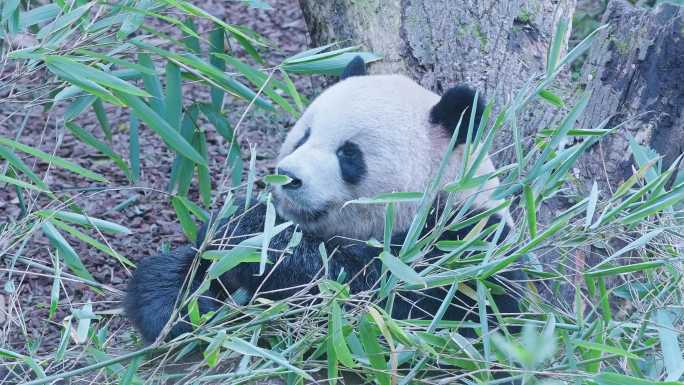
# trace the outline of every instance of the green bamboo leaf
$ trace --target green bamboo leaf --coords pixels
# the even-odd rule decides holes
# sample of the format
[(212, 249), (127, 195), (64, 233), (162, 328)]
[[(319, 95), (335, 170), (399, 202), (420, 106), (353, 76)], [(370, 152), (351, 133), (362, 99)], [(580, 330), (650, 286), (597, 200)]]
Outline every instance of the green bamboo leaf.
[[(161, 116), (165, 116), (164, 102), (165, 98), (164, 94), (163, 94), (161, 81), (156, 72), (155, 66), (150, 56), (145, 53), (138, 53), (138, 59), (139, 63), (149, 69), (155, 74), (143, 75), (143, 79), (145, 90), (152, 95), (149, 101), (150, 106), (155, 112)], [(174, 126), (176, 129), (178, 126)]]
[(213, 337), (207, 347), (204, 349), (203, 354), (205, 360), (210, 368), (214, 368), (218, 363), (221, 350), (220, 349), (224, 343), (226, 338), (226, 331), (222, 329)]
[(667, 372), (667, 381), (674, 381), (679, 379), (684, 373), (684, 359), (679, 340), (681, 333), (673, 323), (673, 313), (667, 309), (658, 309), (655, 314), (655, 323), (661, 343), (662, 354)]
[[(64, 120), (68, 122), (72, 120), (78, 116), (87, 108), (94, 103), (97, 98), (96, 96), (84, 94), (79, 96), (71, 103), (67, 109), (64, 114)], [(68, 87), (63, 90), (60, 93), (65, 91), (70, 87)], [(80, 92), (81, 92), (80, 88), (74, 87)], [(55, 101), (57, 101), (57, 97), (55, 97)]]
[[(202, 202), (205, 206), (209, 206), (211, 203), (212, 194), (211, 175), (209, 168), (210, 167), (197, 165), (197, 170), (200, 195)], [(196, 148), (207, 162), (209, 158), (206, 140), (206, 134), (202, 131), (196, 132)]]
[(120, 385), (130, 385), (134, 383), (141, 383), (140, 379), (137, 379), (136, 373), (142, 362), (143, 362), (144, 356), (140, 355), (137, 355), (130, 361), (127, 368), (125, 373), (121, 378)]
[(20, 180), (3, 175), (0, 175), (0, 183), (5, 183), (13, 185), (19, 187), (19, 188), (28, 189), (41, 192), (48, 192), (48, 190), (43, 189), (39, 187), (25, 182)]
[(109, 73), (102, 71), (90, 66), (82, 64), (69, 57), (48, 55), (43, 59), (49, 67), (58, 69), (62, 73), (78, 74), (79, 78), (84, 78), (112, 90), (127, 94), (146, 97), (150, 95), (146, 92)]
[(483, 271), (478, 278), (483, 279), (488, 277), (501, 271), (527, 253), (531, 251), (545, 240), (551, 237), (566, 227), (568, 219), (569, 218), (561, 217), (549, 226), (549, 227), (536, 237), (529, 241), (516, 252), (500, 260), (494, 262), (494, 266), (483, 266), (481, 267)]
[(373, 368), (376, 369), (373, 373), (377, 381), (381, 385), (390, 385), (390, 377), (388, 371), (388, 367), (383, 349), (379, 342), (381, 335), (374, 325), (370, 320), (370, 316), (367, 315), (362, 318), (359, 327), (359, 338), (366, 354), (368, 360)]
[(211, 105), (202, 103), (204, 104), (199, 104), (200, 109), (205, 116), (211, 123), (219, 134), (226, 140), (230, 142), (233, 140), (233, 129), (229, 122), (222, 114), (220, 110), (216, 109)]
[[(114, 12), (108, 16), (102, 17), (90, 24), (86, 26), (86, 31), (92, 33), (100, 32), (105, 29), (113, 28), (121, 25), (125, 20), (127, 15), (122, 13), (118, 13)], [(121, 9), (124, 10), (123, 6)]]
[(410, 284), (421, 285), (425, 285), (425, 279), (415, 272), (412, 268), (396, 257), (385, 251), (381, 252), (379, 257), (383, 264), (399, 279)]
[[(224, 73), (225, 70), (225, 62), (219, 57), (214, 54), (219, 53), (225, 53), (225, 33), (219, 24), (214, 24), (214, 28), (209, 35), (209, 51), (210, 55), (209, 59), (209, 63)], [(211, 87), (211, 106), (216, 110), (221, 110), (224, 98), (224, 91), (217, 87)]]
[(606, 264), (633, 250), (641, 248), (645, 246), (654, 238), (663, 233), (664, 229), (660, 228), (650, 232), (642, 236), (625, 246), (615, 253), (611, 255), (592, 268), (592, 270), (597, 269)]
[(120, 29), (116, 35), (117, 39), (123, 40), (136, 31), (141, 27), (144, 21), (146, 12), (157, 5), (155, 0), (142, 0), (136, 3), (134, 9), (128, 8), (128, 13), (122, 14), (123, 20)]
[(293, 365), (285, 358), (279, 354), (273, 351), (261, 348), (241, 339), (233, 336), (224, 343), (224, 347), (230, 350), (246, 355), (259, 357), (277, 364), (292, 371), (308, 380), (313, 381), (313, 378), (305, 371)]
[(71, 212), (44, 209), (46, 210), (42, 210), (36, 211), (35, 214), (43, 218), (47, 218), (49, 219), (53, 217), (69, 223), (76, 224), (87, 227), (94, 227), (103, 232), (103, 233), (116, 234), (129, 234), (132, 232), (127, 228), (118, 224), (104, 220)]
[(264, 275), (266, 263), (269, 261), (268, 256), (268, 251), (271, 239), (274, 235), (274, 230), (276, 219), (276, 212), (274, 207), (271, 201), (271, 194), (269, 194), (266, 203), (266, 213), (264, 222), (264, 226), (263, 237), (261, 247), (261, 257), (259, 269), (259, 275)]
[(192, 242), (196, 242), (197, 234), (198, 230), (196, 224), (192, 219), (188, 210), (185, 205), (174, 196), (171, 201), (173, 207), (180, 222), (182, 230), (188, 239)]
[(70, 339), (72, 328), (71, 329), (72, 318), (70, 315), (63, 320), (63, 327), (62, 331), (59, 345), (54, 356), (54, 360), (57, 362), (63, 361), (64, 357), (69, 346)]
[(339, 362), (335, 348), (334, 342), (332, 337), (334, 333), (333, 332), (333, 323), (329, 321), (328, 324), (328, 335), (326, 341), (327, 371), (328, 381), (330, 385), (336, 385), (339, 373)]
[(35, 374), (39, 379), (45, 378), (46, 374), (40, 365), (34, 361), (32, 357), (23, 355), (7, 349), (0, 347), (0, 357), (7, 357), (16, 360), (24, 362)]
[(202, 254), (202, 258), (207, 259), (213, 259), (214, 262), (207, 271), (207, 276), (210, 280), (217, 279), (226, 272), (232, 269), (242, 263), (256, 263), (260, 262), (260, 254), (255, 247), (243, 246), (242, 243), (228, 250), (212, 250), (206, 251)]
[(536, 207), (534, 195), (532, 188), (528, 183), (523, 186), (523, 193), (525, 200), (525, 208), (527, 223), (531, 238), (536, 237), (537, 233), (537, 228)]
[(246, 64), (232, 56), (220, 53), (213, 54), (219, 57), (233, 67), (247, 78), (255, 87), (259, 89), (277, 104), (291, 115), (297, 116), (297, 112), (283, 97), (276, 93), (273, 87), (274, 79), (266, 74)]
[(85, 143), (96, 149), (111, 159), (117, 166), (120, 169), (128, 176), (130, 172), (127, 164), (120, 156), (113, 151), (111, 147), (97, 139), (97, 138), (77, 125), (72, 122), (68, 122), (64, 125), (70, 132), (80, 140)]
[(102, 102), (99, 98), (93, 102), (93, 108), (97, 119), (105, 135), (105, 137), (108, 141), (112, 142), (112, 133), (110, 124), (105, 110)]
[(596, 181), (594, 181), (592, 187), (589, 197), (585, 219), (585, 229), (587, 229), (591, 226), (596, 207), (598, 199), (598, 187)]
[(459, 192), (479, 188), (484, 185), (485, 182), (493, 178), (498, 177), (518, 167), (517, 162), (500, 168), (496, 172), (488, 173), (474, 177), (465, 178), (461, 178), (457, 181), (446, 184), (443, 188), (444, 191), (449, 192)]
[(55, 227), (68, 233), (72, 236), (102, 252), (113, 257), (123, 265), (126, 265), (130, 267), (135, 267), (134, 263), (120, 254), (115, 250), (108, 246), (107, 246), (86, 234), (71, 226), (56, 219), (51, 219), (51, 222)]
[(548, 77), (557, 69), (560, 56), (562, 48), (566, 41), (566, 35), (568, 30), (569, 20), (563, 16), (558, 22), (549, 50), (547, 57), (547, 61), (546, 72)]
[(97, 282), (90, 273), (89, 273), (79, 257), (71, 246), (58, 231), (49, 221), (46, 221), (42, 227), (43, 232), (58, 251), (58, 255), (62, 258), (66, 266), (76, 275), (87, 280)]
[[(349, 46), (351, 47), (346, 47), (329, 51), (313, 49), (308, 51), (310, 53), (306, 55), (299, 54), (289, 58), (286, 58), (283, 62), (283, 64), (296, 64), (300, 63), (320, 60), (340, 55), (344, 53), (352, 52), (358, 49), (361, 46)], [(329, 45), (325, 47), (330, 47), (333, 45)]]
[(468, 227), (481, 221), (485, 218), (487, 218), (509, 206), (510, 206), (511, 202), (509, 201), (505, 201), (494, 207), (479, 213), (475, 215), (471, 216), (464, 220), (462, 218), (449, 225), (448, 229), (451, 231), (456, 231), (460, 229)]
[(642, 360), (642, 358), (635, 354), (627, 351), (619, 347), (588, 341), (576, 339), (573, 342), (574, 345), (585, 348), (586, 349), (598, 351), (605, 353), (613, 354), (618, 355), (622, 357), (637, 360)]
[(335, 42), (333, 43), (329, 43), (329, 44), (318, 47), (313, 48), (298, 53), (285, 59), (284, 62), (292, 61), (297, 59), (314, 55), (324, 51), (330, 48), (339, 44), (339, 43)]
[(182, 85), (180, 69), (175, 63), (168, 61), (166, 67), (166, 85), (165, 112), (164, 116), (172, 127), (180, 127), (182, 112)]
[(92, 309), (92, 304), (88, 301), (81, 309), (77, 309), (73, 311), (74, 316), (78, 319), (75, 336), (75, 341), (79, 344), (83, 344), (87, 342), (89, 337), (92, 320), (97, 318)]
[(40, 29), (36, 35), (36, 39), (43, 40), (48, 36), (66, 27), (70, 26), (81, 18), (95, 3), (89, 2), (76, 8), (69, 12), (55, 19), (52, 22)]
[(361, 56), (366, 63), (376, 61), (382, 58), (370, 52), (347, 52), (338, 55), (318, 60), (294, 63), (296, 64), (285, 64), (281, 65), (282, 69), (290, 73), (318, 74), (333, 75), (339, 76), (349, 62), (357, 56)]
[(43, 182), (41, 178), (36, 175), (24, 162), (11, 151), (6, 148), (7, 147), (0, 146), (0, 158), (7, 160), (12, 167), (17, 171), (19, 171), (31, 179), (38, 188), (44, 191), (48, 191), (49, 189), (47, 185)]
[[(77, 87), (77, 91), (80, 89), (112, 104), (119, 106), (124, 106), (123, 102), (117, 98), (107, 89), (93, 81), (79, 76), (74, 76), (72, 72), (64, 71), (64, 69), (58, 66), (48, 64), (47, 67), (50, 71), (60, 78)], [(56, 97), (56, 101), (61, 100)]]
[(595, 129), (572, 129), (568, 131), (568, 135), (571, 136), (603, 136), (612, 132), (612, 130), (597, 128)]
[[(606, 207), (600, 216), (591, 227), (591, 229), (595, 229), (599, 226), (606, 223), (619, 213), (643, 197), (647, 192), (656, 190), (656, 187), (660, 184), (665, 182), (670, 174), (664, 173), (654, 180), (645, 184), (626, 199), (610, 210), (610, 206), (606, 206)], [(611, 199), (611, 201), (617, 201), (615, 194)]]
[(412, 202), (419, 201), (423, 198), (424, 194), (420, 192), (394, 192), (390, 193), (380, 193), (373, 197), (369, 198), (364, 197), (349, 201), (346, 202), (345, 205), (352, 204), (383, 204), (405, 202)]
[(7, 24), (8, 29), (11, 34), (13, 34), (19, 31), (20, 0), (5, 0), (2, 6), (2, 12), (0, 15), (0, 24)]
[(684, 383), (676, 381), (670, 381), (662, 382), (657, 380), (653, 380), (641, 379), (621, 374), (615, 373), (601, 373), (594, 376), (593, 379), (598, 385), (684, 385)]
[(616, 275), (634, 272), (638, 271), (642, 271), (654, 268), (659, 267), (665, 264), (665, 261), (659, 260), (657, 261), (650, 261), (621, 266), (609, 267), (607, 268), (589, 271), (584, 273), (585, 277), (596, 278), (594, 277), (599, 277)]
[[(215, 260), (216, 261), (208, 270), (207, 275), (213, 279), (220, 277), (220, 275), (229, 270), (238, 264), (244, 262), (254, 262), (252, 253), (256, 253), (259, 257), (256, 262), (261, 262), (261, 254), (258, 249), (263, 245), (264, 238), (264, 234), (262, 233), (242, 241), (228, 250), (210, 250), (206, 251), (202, 254), (202, 258)], [(273, 227), (272, 236), (275, 236), (290, 226), (292, 222), (286, 222)]]
[(283, 185), (287, 184), (292, 181), (292, 179), (286, 175), (272, 174), (273, 175), (268, 175), (263, 177), (263, 181), (268, 184), (275, 185)]
[(205, 222), (209, 220), (209, 214), (199, 206), (194, 203), (187, 198), (180, 196), (176, 196), (177, 200), (183, 204), (191, 213), (201, 221)]
[(543, 99), (548, 102), (552, 105), (558, 108), (563, 108), (564, 104), (561, 98), (557, 95), (548, 90), (542, 90), (539, 92), (539, 96)]
[(256, 176), (256, 169), (255, 165), (256, 159), (256, 145), (250, 145), (250, 160), (249, 164), (247, 180), (246, 185), (246, 197), (244, 205), (246, 211), (250, 205), (254, 183)]
[[(71, 171), (84, 177), (101, 182), (108, 183), (109, 181), (100, 174), (93, 172), (67, 160), (44, 152), (23, 144), (0, 136), (0, 145), (14, 148), (16, 150), (23, 152), (64, 169)], [(0, 152), (0, 156), (4, 156), (4, 154)]]
[(525, 179), (526, 182), (531, 183), (539, 178), (542, 173), (544, 164), (551, 159), (551, 155), (553, 151), (556, 151), (562, 139), (566, 136), (568, 131), (574, 126), (576, 122), (588, 105), (591, 94), (589, 92), (585, 92), (578, 102), (562, 121), (556, 132), (551, 138), (551, 139), (546, 145), (543, 151), (528, 174)]
[[(567, 64), (574, 62), (574, 61), (588, 50), (592, 45), (598, 34), (605, 29), (608, 28), (609, 24), (605, 24), (597, 28), (593, 31), (585, 38), (579, 43), (571, 50), (567, 54), (560, 62), (557, 66), (556, 75), (560, 69)], [(549, 78), (553, 80), (553, 76)]]
[(164, 119), (138, 97), (130, 94), (117, 93), (117, 96), (121, 98), (133, 111), (136, 115), (159, 135), (162, 137), (169, 146), (187, 158), (198, 164), (207, 166), (205, 159)]
[(19, 30), (24, 31), (28, 27), (42, 23), (50, 20), (54, 20), (61, 11), (60, 7), (57, 4), (52, 3), (36, 7), (35, 7), (25, 12), (21, 12), (19, 18)]
[(127, 60), (121, 59), (116, 57), (111, 54), (106, 54), (85, 49), (76, 49), (75, 53), (91, 58), (101, 60), (108, 63), (114, 64), (120, 67), (131, 69), (146, 75), (157, 75), (155, 70), (146, 66), (131, 62)]
[(273, 110), (272, 104), (260, 97), (252, 90), (215, 67), (193, 54), (188, 52), (181, 54), (174, 53), (145, 43), (138, 40), (133, 40), (132, 43), (139, 47), (147, 50), (177, 63), (181, 65), (207, 81), (211, 84), (222, 88), (228, 92), (249, 101), (254, 100), (256, 105), (267, 110)]
[(624, 217), (619, 221), (622, 223), (628, 225), (636, 223), (647, 217), (654, 215), (684, 200), (684, 186), (682, 186), (660, 197), (652, 203), (639, 209), (632, 213)]
[(290, 78), (288, 74), (284, 70), (280, 69), (281, 74), (285, 85), (285, 90), (290, 96), (294, 101), (297, 108), (299, 112), (304, 112), (305, 106), (301, 96), (297, 90), (293, 82)]
[(139, 127), (139, 122), (135, 114), (130, 114), (129, 137), (129, 159), (131, 167), (131, 173), (130, 177), (132, 182), (138, 182), (140, 175), (140, 154), (139, 135), (138, 131)]
[[(175, 185), (178, 196), (187, 196), (191, 186), (195, 167), (192, 161), (178, 154), (174, 160), (171, 172), (169, 183), (170, 192)], [(181, 136), (189, 143), (193, 143), (196, 135), (196, 130), (197, 112), (196, 105), (192, 105), (183, 116), (181, 123)]]
[(339, 361), (349, 368), (355, 367), (356, 365), (347, 344), (343, 331), (344, 322), (342, 316), (342, 312), (340, 306), (337, 301), (332, 301), (330, 312), (330, 322), (332, 326), (332, 342), (337, 357)]
[(59, 298), (61, 283), (61, 267), (57, 258), (53, 263), (54, 267), (54, 275), (50, 295), (50, 305), (48, 317), (49, 319), (53, 319), (56, 313), (59, 302)]
[(646, 178), (649, 182), (655, 179), (660, 173), (660, 162), (661, 156), (655, 151), (649, 147), (639, 144), (632, 136), (628, 134), (630, 149), (638, 166), (642, 167), (656, 159), (655, 167), (650, 168), (646, 173)]
[(188, 14), (207, 19), (220, 26), (230, 33), (244, 45), (242, 41), (243, 39), (251, 44), (264, 45), (255, 39), (241, 31), (240, 28), (234, 26), (226, 23), (202, 9), (189, 2), (181, 0), (163, 0), (164, 2), (177, 8)]

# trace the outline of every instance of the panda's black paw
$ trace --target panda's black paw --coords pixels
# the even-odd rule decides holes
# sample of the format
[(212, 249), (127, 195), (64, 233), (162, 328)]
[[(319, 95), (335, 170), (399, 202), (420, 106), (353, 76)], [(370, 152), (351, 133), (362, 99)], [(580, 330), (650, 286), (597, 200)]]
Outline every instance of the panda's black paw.
[[(169, 252), (145, 258), (139, 264), (128, 284), (124, 304), (125, 314), (140, 333), (147, 344), (153, 343), (157, 338), (171, 317), (175, 308), (178, 297), (196, 254), (195, 249), (190, 246), (184, 246)], [(179, 319), (173, 326), (166, 337), (170, 339), (192, 330), (191, 325), (186, 321)], [(218, 309), (219, 303), (208, 297), (200, 297), (198, 302), (200, 312), (204, 313)], [(192, 287), (196, 287), (199, 282), (195, 283)], [(180, 314), (186, 314), (183, 310)]]

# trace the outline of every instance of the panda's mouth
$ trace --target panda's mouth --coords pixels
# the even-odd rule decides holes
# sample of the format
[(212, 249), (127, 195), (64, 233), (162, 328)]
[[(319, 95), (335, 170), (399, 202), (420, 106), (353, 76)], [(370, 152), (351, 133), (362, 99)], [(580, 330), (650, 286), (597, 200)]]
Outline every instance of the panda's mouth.
[(329, 212), (329, 207), (326, 205), (319, 209), (305, 208), (292, 201), (291, 199), (274, 194), (274, 201), (276, 209), (279, 215), (285, 219), (301, 225), (305, 225), (317, 222), (325, 217)]

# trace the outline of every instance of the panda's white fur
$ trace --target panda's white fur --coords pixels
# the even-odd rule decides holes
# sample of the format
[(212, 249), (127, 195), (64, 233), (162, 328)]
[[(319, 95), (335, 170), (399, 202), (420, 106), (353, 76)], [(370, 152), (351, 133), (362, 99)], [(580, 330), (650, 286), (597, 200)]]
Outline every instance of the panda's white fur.
[[(339, 236), (362, 240), (382, 237), (384, 229), (384, 205), (344, 204), (351, 200), (362, 197), (371, 197), (384, 192), (423, 192), (435, 174), (448, 146), (451, 134), (438, 124), (430, 123), (429, 112), (441, 97), (423, 87), (403, 75), (368, 75), (350, 77), (330, 87), (314, 100), (291, 130), (282, 146), (277, 167), (296, 174), (302, 181), (302, 188), (292, 191), (279, 187), (274, 188), (276, 207), (281, 216), (300, 225), (304, 230), (322, 237)], [(347, 183), (342, 179), (336, 151), (345, 141), (352, 141), (360, 147), (369, 171), (357, 185)], [(494, 177), (484, 185), (481, 191), (463, 191), (462, 197), (476, 193), (474, 206), (488, 208), (501, 203), (491, 198), (491, 191), (500, 183)], [(418, 203), (399, 203), (396, 209), (395, 232), (405, 231), (415, 215)], [(453, 182), (461, 168), (464, 146), (457, 146), (451, 157), (442, 182)], [(495, 168), (487, 156), (478, 170), (477, 175), (493, 172)], [(503, 215), (512, 226), (511, 216), (503, 211)], [(308, 138), (299, 147), (295, 147), (308, 133)], [(466, 120), (461, 127), (468, 127)], [(308, 215), (317, 211), (320, 215)]]

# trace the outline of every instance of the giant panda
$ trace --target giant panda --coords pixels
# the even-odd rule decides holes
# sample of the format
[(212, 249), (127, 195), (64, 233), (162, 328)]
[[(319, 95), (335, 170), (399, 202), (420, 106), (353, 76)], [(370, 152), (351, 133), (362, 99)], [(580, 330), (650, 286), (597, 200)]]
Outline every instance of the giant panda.
[[(364, 60), (357, 56), (346, 67), (339, 81), (321, 93), (309, 106), (288, 134), (282, 146), (277, 163), (277, 173), (289, 176), (289, 183), (273, 187), (272, 194), (278, 222), (290, 221), (295, 224), (271, 238), (268, 264), (264, 273), (259, 275), (259, 263), (242, 263), (220, 277), (220, 282), (213, 284), (198, 301), (200, 313), (216, 310), (228, 293), (241, 289), (274, 300), (290, 297), (299, 291), (317, 291), (316, 285), (310, 284), (327, 272), (328, 278), (345, 282), (353, 293), (368, 291), (376, 286), (382, 273), (382, 262), (377, 258), (382, 249), (370, 246), (368, 239), (382, 240), (385, 227), (385, 205), (346, 204), (351, 200), (394, 191), (424, 191), (434, 176), (454, 134), (457, 143), (448, 159), (443, 181), (454, 181), (462, 164), (463, 151), (467, 136), (464, 128), (453, 133), (460, 119), (465, 128), (473, 112), (476, 129), (485, 106), (482, 97), (473, 106), (475, 91), (461, 85), (446, 91), (441, 97), (402, 75), (367, 75)], [(237, 213), (213, 226), (203, 226), (196, 246), (184, 246), (173, 251), (144, 259), (138, 266), (128, 286), (124, 305), (126, 314), (148, 343), (155, 341), (170, 319), (189, 272), (196, 261), (196, 249), (203, 243), (210, 248), (227, 244), (234, 245), (262, 231), (267, 208), (262, 201), (246, 209), (244, 200), (236, 202)], [(394, 318), (432, 318), (442, 303), (448, 287), (402, 292), (391, 307)], [(519, 270), (512, 270), (492, 278), (510, 290), (494, 297), (499, 312), (517, 314), (519, 297), (512, 288), (525, 278)], [(418, 202), (403, 202), (396, 205), (391, 244), (402, 245), (418, 207)], [(479, 320), (475, 301), (459, 291), (442, 318), (450, 320)], [(478, 191), (462, 192), (463, 197), (476, 194), (470, 211), (481, 211), (500, 205), (491, 193), (500, 183), (492, 177)], [(505, 239), (514, 223), (506, 208), (489, 217), (487, 225), (506, 224), (499, 239)], [(191, 290), (198, 288), (210, 263), (202, 259), (190, 285)], [(192, 330), (187, 320), (179, 319), (165, 336), (172, 337)], [(446, 231), (439, 239), (461, 239), (473, 228), (469, 226), (455, 231)], [(443, 253), (431, 249), (414, 267), (418, 270)], [(438, 195), (425, 231), (429, 231), (444, 200)], [(491, 159), (485, 158), (476, 174), (483, 175), (494, 171)], [(301, 241), (287, 253), (276, 252), (287, 249), (294, 232), (302, 231)], [(319, 249), (322, 243), (330, 258), (325, 268)]]

